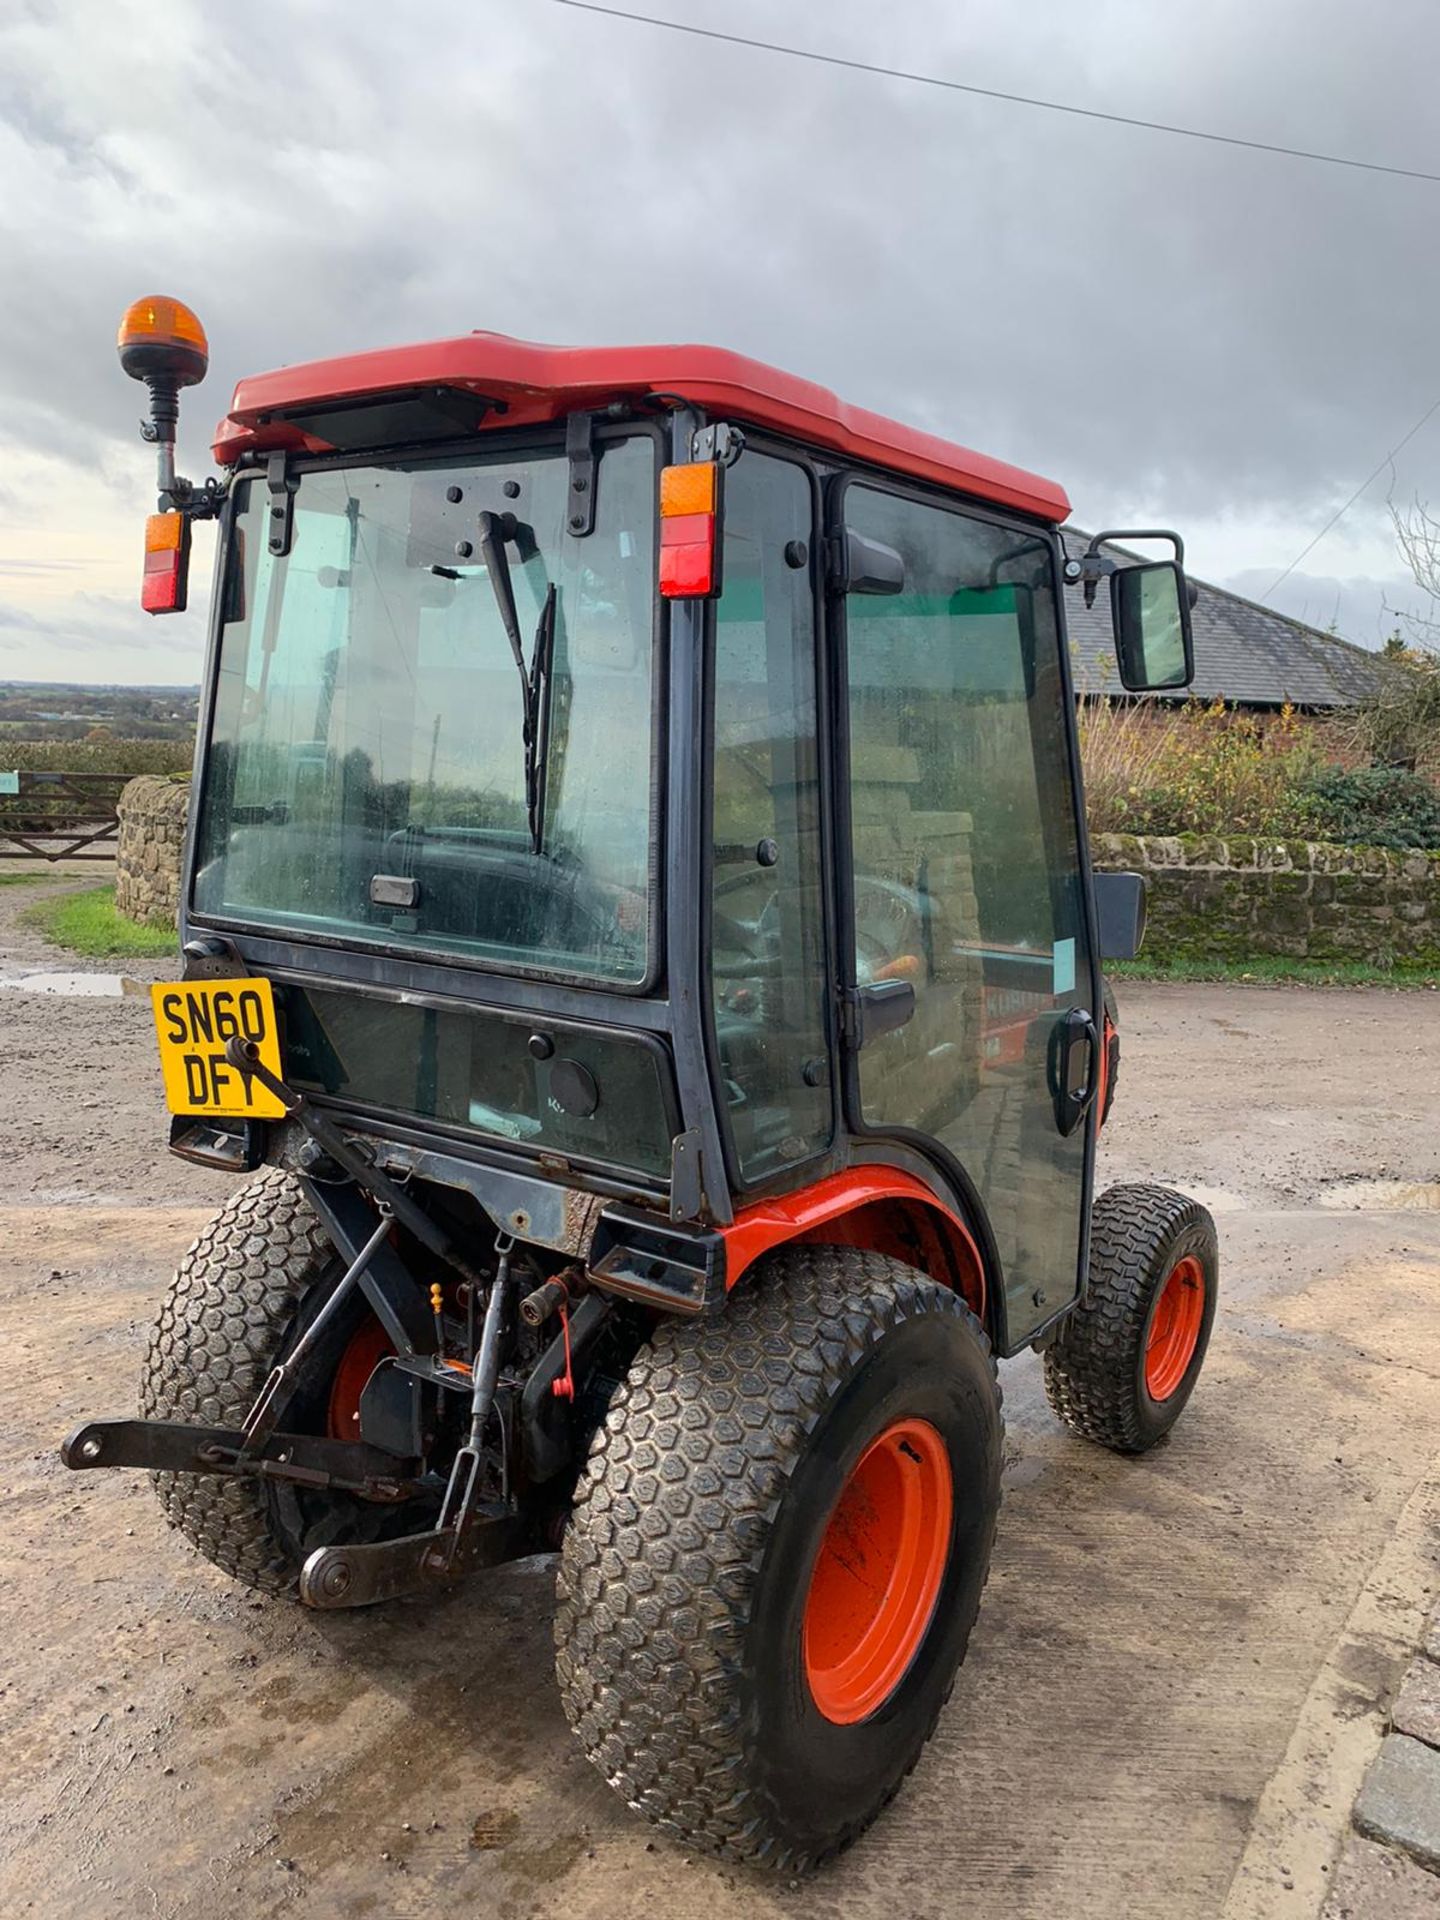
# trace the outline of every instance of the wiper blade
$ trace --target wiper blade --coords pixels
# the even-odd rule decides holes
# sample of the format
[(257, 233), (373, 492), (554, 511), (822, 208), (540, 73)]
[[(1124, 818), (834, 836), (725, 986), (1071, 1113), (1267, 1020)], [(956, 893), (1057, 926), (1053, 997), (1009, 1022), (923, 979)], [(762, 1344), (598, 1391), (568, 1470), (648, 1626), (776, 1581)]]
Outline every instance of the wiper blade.
[(533, 850), (538, 856), (543, 846), (545, 797), (547, 776), (551, 676), (558, 592), (552, 582), (548, 588), (534, 639), (529, 674), (529, 702), (526, 731), (526, 780), (527, 812)]
[(534, 854), (542, 850), (544, 822), (545, 754), (557, 595), (553, 582), (548, 587), (527, 667), (505, 545), (522, 532), (515, 515), (484, 510), (478, 516), (478, 544), (520, 679), (522, 694), (522, 734), (527, 820)]

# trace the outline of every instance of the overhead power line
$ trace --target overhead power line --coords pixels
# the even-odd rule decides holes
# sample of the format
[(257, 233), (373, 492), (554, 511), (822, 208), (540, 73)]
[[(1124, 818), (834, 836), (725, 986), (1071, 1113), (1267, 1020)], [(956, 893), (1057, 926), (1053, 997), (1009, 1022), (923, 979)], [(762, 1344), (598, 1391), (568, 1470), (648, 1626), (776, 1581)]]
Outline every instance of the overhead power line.
[(815, 63), (1100, 122), (1371, 173), (1440, 184), (1440, 173), (1380, 163), (1120, 114), (959, 81), (924, 72), (903, 69), (769, 41), (601, 4), (596, 0), (552, 0), (556, 4), (600, 16)]
[(1368, 476), (1274, 581), (1261, 597), (1261, 604), (1266, 603), (1282, 584), (1333, 529), (1376, 479), (1440, 409), (1440, 397), (1436, 398), (1399, 442), (1387, 453)]

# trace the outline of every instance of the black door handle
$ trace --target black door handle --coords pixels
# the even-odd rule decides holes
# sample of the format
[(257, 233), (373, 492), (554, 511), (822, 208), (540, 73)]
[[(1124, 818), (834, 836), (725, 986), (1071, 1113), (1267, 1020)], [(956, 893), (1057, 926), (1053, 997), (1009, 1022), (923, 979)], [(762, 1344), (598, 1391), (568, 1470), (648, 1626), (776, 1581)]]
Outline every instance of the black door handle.
[(1057, 1128), (1062, 1136), (1069, 1136), (1081, 1121), (1095, 1091), (1099, 1056), (1099, 1039), (1094, 1020), (1087, 1010), (1073, 1006), (1065, 1012), (1052, 1031), (1049, 1072)]
[(916, 1011), (916, 997), (913, 984), (907, 980), (893, 979), (850, 989), (844, 998), (848, 1041), (857, 1050), (881, 1035), (898, 1029), (908, 1023)]

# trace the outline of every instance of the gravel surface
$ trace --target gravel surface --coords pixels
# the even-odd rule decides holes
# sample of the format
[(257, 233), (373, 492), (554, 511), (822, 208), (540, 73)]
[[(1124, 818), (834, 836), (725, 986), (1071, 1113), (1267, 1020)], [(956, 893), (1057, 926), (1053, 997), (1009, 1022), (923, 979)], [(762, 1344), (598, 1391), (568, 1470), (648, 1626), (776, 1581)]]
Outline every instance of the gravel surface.
[[(87, 961), (67, 955), (22, 923), (23, 911), (39, 899), (109, 883), (114, 877), (109, 863), (75, 864), (32, 884), (0, 887), (0, 1073), (4, 1096), (0, 1124), (5, 1150), (4, 1190), (10, 1201), (130, 1204), (139, 1196), (150, 1202), (179, 1201), (218, 1205), (227, 1191), (225, 1179), (188, 1165), (165, 1151), (169, 1123), (155, 1048), (149, 984), (178, 976), (179, 961), (146, 960)], [(80, 985), (114, 982), (114, 991), (92, 997), (73, 992), (38, 992), (15, 984), (27, 978), (74, 974)], [(0, 872), (24, 871), (17, 863), (0, 863)]]
[[(0, 1486), (10, 1521), (0, 1553), (0, 1913), (37, 1916), (162, 1915), (174, 1920), (437, 1913), (600, 1920), (751, 1920), (752, 1916), (869, 1920), (1210, 1920), (1214, 1915), (1313, 1916), (1340, 1856), (1349, 1806), (1423, 1626), (1428, 1568), (1405, 1553), (1440, 1428), (1440, 1213), (1424, 1205), (1440, 1173), (1440, 1019), (1422, 994), (1132, 986), (1121, 998), (1126, 1054), (1101, 1177), (1163, 1179), (1207, 1197), (1221, 1226), (1223, 1294), (1206, 1375), (1169, 1442), (1138, 1462), (1087, 1447), (1049, 1416), (1033, 1355), (1006, 1365), (1007, 1484), (994, 1569), (969, 1659), (934, 1743), (889, 1815), (836, 1866), (797, 1889), (681, 1855), (618, 1804), (582, 1759), (563, 1722), (551, 1672), (552, 1565), (537, 1560), (481, 1577), (443, 1602), (327, 1616), (248, 1595), (169, 1534), (142, 1475), (66, 1473), (54, 1448), (80, 1416), (130, 1410), (144, 1337), (174, 1260), (231, 1184), (168, 1157), (147, 999), (43, 999), (0, 987), (0, 1113), (8, 1153), (0, 1193)], [(36, 888), (0, 889), (0, 975), (65, 963), (13, 922)], [(1383, 1566), (1387, 1585), (1370, 1612), (1361, 1604)]]

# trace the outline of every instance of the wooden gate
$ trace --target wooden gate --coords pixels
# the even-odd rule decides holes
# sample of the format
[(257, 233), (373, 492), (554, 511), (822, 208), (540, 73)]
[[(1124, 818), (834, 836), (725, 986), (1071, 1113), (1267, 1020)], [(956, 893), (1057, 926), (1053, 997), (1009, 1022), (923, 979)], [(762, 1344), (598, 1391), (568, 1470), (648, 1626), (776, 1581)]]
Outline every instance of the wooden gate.
[(0, 858), (31, 858), (49, 861), (113, 859), (118, 838), (117, 799), (131, 775), (34, 770), (0, 771)]

